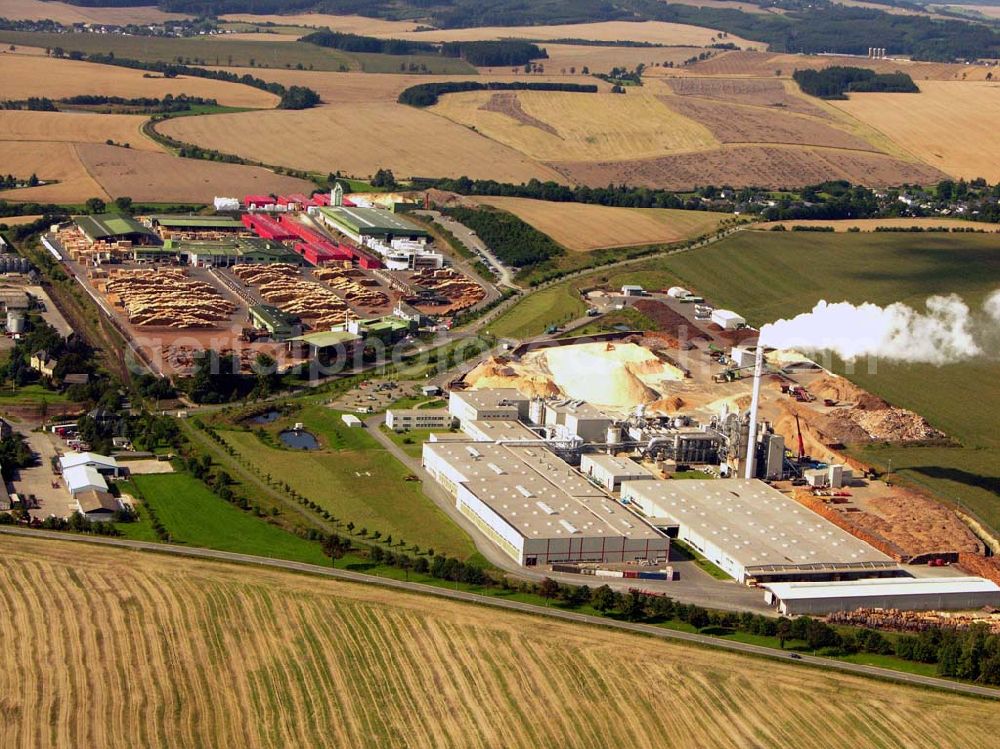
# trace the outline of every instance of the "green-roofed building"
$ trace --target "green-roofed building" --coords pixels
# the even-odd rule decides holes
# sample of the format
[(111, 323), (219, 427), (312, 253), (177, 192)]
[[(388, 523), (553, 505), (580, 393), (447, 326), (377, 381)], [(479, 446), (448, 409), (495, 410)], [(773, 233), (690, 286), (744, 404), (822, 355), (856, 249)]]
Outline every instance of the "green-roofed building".
[(171, 231), (176, 231), (234, 233), (234, 234), (245, 233), (249, 234), (249, 230), (239, 221), (227, 216), (177, 215), (147, 215), (143, 220), (146, 225), (155, 230), (161, 229)]
[(301, 321), (299, 317), (272, 305), (261, 304), (249, 307), (249, 315), (250, 321), (256, 328), (266, 330), (272, 339), (279, 341), (288, 340), (301, 330)]
[(102, 214), (74, 216), (73, 220), (82, 233), (93, 243), (101, 242), (106, 243), (120, 241), (130, 241), (136, 244), (150, 244), (159, 242), (157, 235), (149, 228), (129, 216), (107, 213)]
[(416, 241), (426, 241), (429, 236), (428, 232), (403, 217), (383, 209), (337, 206), (317, 208), (317, 214), (328, 226), (363, 244), (365, 238), (372, 238), (390, 242), (395, 239), (404, 239)]
[(360, 356), (360, 347), (363, 343), (361, 336), (344, 330), (332, 330), (330, 331), (317, 331), (292, 338), (287, 341), (290, 351), (296, 344), (305, 345), (308, 350), (308, 356), (321, 364), (326, 365), (336, 361), (343, 361), (350, 357)]
[(227, 240), (216, 241), (176, 240), (169, 239), (164, 242), (164, 247), (172, 252), (179, 262), (202, 267), (227, 267), (244, 263), (264, 264), (277, 263), (288, 263), (298, 265), (303, 263), (302, 257), (281, 243), (254, 237), (235, 237)]
[(356, 334), (365, 338), (377, 338), (385, 344), (391, 344), (401, 339), (417, 327), (413, 321), (406, 320), (391, 316), (362, 320), (350, 320), (343, 326), (346, 331)]

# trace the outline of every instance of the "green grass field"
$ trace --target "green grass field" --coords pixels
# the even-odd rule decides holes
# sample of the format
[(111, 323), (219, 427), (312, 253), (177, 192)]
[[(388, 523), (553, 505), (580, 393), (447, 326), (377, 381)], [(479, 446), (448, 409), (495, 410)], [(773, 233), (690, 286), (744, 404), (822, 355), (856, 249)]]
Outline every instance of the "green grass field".
[(301, 65), (304, 69), (322, 71), (338, 71), (343, 68), (368, 72), (399, 73), (401, 64), (409, 68), (410, 64), (424, 65), (429, 73), (440, 74), (453, 73), (476, 74), (475, 68), (461, 60), (434, 56), (397, 56), (377, 54), (353, 54), (305, 43), (261, 40), (228, 39), (224, 36), (180, 38), (94, 34), (59, 34), (43, 32), (0, 31), (0, 44), (49, 48), (61, 47), (67, 52), (76, 50), (87, 54), (112, 52), (118, 57), (147, 61), (179, 62), (192, 65), (294, 69)]
[[(319, 545), (296, 536), (224, 501), (208, 489), (203, 483), (186, 473), (133, 476), (131, 482), (139, 491), (141, 499), (151, 507), (176, 542), (226, 551), (259, 555), (318, 564), (329, 564), (329, 559), (323, 555)], [(146, 522), (118, 525), (126, 537), (148, 540)]]
[[(323, 406), (309, 406), (266, 427), (268, 445), (255, 432), (221, 428), (220, 433), (241, 455), (251, 460), (260, 471), (288, 484), (303, 496), (317, 503), (343, 522), (352, 521), (358, 529), (363, 527), (426, 548), (461, 559), (469, 559), (475, 552), (471, 539), (425, 496), (419, 482), (405, 480), (409, 472), (403, 465), (390, 456), (366, 429), (348, 428), (341, 422), (339, 413)], [(300, 421), (320, 441), (321, 449), (313, 451), (292, 450), (281, 447), (275, 435), (294, 421)]]
[(509, 309), (486, 327), (489, 333), (497, 337), (524, 338), (542, 333), (551, 324), (562, 325), (585, 314), (586, 305), (570, 283), (561, 283), (532, 294)]

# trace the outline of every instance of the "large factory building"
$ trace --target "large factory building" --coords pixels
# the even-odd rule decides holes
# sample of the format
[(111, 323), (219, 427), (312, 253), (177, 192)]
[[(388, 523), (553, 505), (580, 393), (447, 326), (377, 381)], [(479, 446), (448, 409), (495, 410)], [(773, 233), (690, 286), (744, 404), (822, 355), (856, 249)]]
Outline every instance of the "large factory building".
[(423, 446), (423, 465), (430, 474), (455, 497), (457, 508), (508, 555), (520, 564), (529, 566), (565, 562), (624, 562), (665, 560), (668, 556), (669, 538), (619, 506), (600, 489), (542, 446), (488, 443), (431, 442)]
[(735, 579), (745, 583), (792, 580), (842, 580), (906, 575), (889, 557), (759, 480), (720, 479), (712, 480), (635, 481), (622, 483), (622, 500), (633, 504), (657, 527), (690, 545)]

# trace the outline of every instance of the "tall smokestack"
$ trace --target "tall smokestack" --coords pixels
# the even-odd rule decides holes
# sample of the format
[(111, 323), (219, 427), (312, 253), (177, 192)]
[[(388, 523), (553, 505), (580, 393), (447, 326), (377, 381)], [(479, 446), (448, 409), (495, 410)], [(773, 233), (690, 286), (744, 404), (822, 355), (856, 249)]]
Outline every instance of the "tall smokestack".
[(753, 388), (749, 417), (749, 425), (745, 472), (744, 477), (749, 480), (755, 477), (757, 417), (760, 391), (763, 370), (763, 354), (764, 348), (759, 338), (755, 355), (755, 362)]

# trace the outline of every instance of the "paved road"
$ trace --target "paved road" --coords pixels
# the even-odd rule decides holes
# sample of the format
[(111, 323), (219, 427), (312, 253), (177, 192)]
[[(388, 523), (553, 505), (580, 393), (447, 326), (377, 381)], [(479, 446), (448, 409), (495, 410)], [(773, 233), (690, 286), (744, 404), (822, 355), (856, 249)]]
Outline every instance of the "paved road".
[(573, 622), (645, 635), (665, 640), (676, 641), (778, 660), (788, 664), (816, 666), (843, 672), (992, 699), (1000, 699), (1000, 689), (899, 672), (877, 667), (854, 664), (816, 656), (802, 655), (800, 659), (793, 659), (783, 652), (764, 647), (646, 625), (626, 622), (441, 587), (377, 577), (348, 570), (333, 569), (310, 564), (201, 548), (88, 536), (7, 526), (0, 528), (0, 534), (85, 543), (196, 558), (282, 569), (433, 596)]
[(469, 228), (435, 210), (421, 210), (414, 213), (429, 217), (449, 231), (461, 243), (471, 252), (481, 255), (487, 263), (497, 274), (502, 285), (515, 289), (521, 289), (514, 281), (513, 271), (508, 267), (502, 264), (487, 245)]

